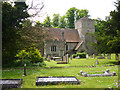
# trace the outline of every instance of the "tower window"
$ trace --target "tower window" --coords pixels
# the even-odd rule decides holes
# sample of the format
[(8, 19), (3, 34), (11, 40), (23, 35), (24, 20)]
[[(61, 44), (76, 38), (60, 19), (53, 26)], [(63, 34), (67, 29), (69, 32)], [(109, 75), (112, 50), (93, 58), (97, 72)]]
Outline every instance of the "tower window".
[(51, 46), (51, 51), (57, 52), (56, 51), (56, 46)]

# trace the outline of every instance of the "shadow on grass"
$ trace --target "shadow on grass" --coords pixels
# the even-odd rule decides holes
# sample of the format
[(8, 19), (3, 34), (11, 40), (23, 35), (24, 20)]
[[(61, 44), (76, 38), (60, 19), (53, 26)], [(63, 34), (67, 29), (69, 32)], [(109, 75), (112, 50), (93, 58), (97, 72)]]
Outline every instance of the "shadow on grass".
[(120, 61), (115, 61), (117, 62), (114, 61), (112, 61), (106, 64), (108, 64), (112, 65), (110, 64), (115, 65), (120, 65)]

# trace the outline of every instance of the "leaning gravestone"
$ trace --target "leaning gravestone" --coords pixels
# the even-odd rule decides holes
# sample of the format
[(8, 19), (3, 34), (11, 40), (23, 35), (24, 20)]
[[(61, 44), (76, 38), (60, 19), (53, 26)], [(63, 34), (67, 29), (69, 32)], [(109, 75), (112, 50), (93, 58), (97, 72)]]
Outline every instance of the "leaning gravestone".
[(36, 85), (38, 86), (45, 85), (50, 85), (63, 84), (80, 84), (80, 82), (76, 77), (72, 77), (68, 76), (69, 77), (65, 77), (61, 76), (63, 77), (37, 77)]
[(0, 86), (2, 86), (2, 89), (6, 89), (15, 88), (20, 88), (23, 80), (21, 79), (0, 79)]
[(72, 58), (72, 54), (70, 57), (71, 61), (73, 57)]

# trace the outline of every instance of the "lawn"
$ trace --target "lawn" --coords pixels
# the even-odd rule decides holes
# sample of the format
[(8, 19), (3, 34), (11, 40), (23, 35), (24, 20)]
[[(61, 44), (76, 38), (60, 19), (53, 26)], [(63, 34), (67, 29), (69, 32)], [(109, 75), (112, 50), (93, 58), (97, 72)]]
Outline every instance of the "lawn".
[[(68, 64), (55, 64), (58, 62), (54, 61), (50, 61), (50, 62), (45, 61), (46, 65), (45, 67), (41, 68), (39, 66), (29, 67), (28, 65), (27, 70), (27, 76), (24, 77), (22, 76), (23, 72), (23, 67), (17, 68), (3, 68), (2, 74), (2, 78), (5, 79), (21, 79), (22, 77), (23, 81), (22, 88), (110, 88), (116, 88), (116, 84), (118, 83), (118, 65), (115, 64), (116, 61), (113, 56), (111, 60), (105, 59), (98, 59), (99, 63), (100, 64), (96, 65), (95, 62), (96, 59), (89, 58), (88, 60), (84, 59), (76, 59), (70, 60), (70, 63)], [(35, 78), (39, 76), (74, 76), (81, 81), (81, 84), (77, 85), (63, 85), (65, 84), (59, 85), (37, 86), (35, 84), (36, 80), (37, 79)], [(117, 74), (117, 76), (103, 77), (84, 77), (79, 74), (81, 70), (82, 70), (87, 73), (95, 73), (101, 71), (106, 71), (106, 69), (109, 69), (111, 73), (112, 72), (115, 71)], [(56, 68), (58, 67), (64, 67), (62, 68)], [(108, 66), (110, 65), (115, 65), (113, 66)], [(49, 68), (52, 67), (54, 68)]]

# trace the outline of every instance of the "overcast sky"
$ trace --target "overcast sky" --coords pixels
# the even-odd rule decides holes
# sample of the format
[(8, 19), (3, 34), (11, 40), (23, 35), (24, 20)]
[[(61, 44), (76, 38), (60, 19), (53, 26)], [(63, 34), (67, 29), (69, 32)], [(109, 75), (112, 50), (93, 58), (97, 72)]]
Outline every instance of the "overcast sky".
[[(116, 2), (116, 0), (41, 0), (43, 1), (45, 6), (43, 10), (44, 11), (42, 15), (43, 16), (38, 19), (37, 17), (36, 20), (40, 21), (38, 20), (42, 21), (46, 18), (47, 14), (52, 18), (53, 14), (58, 13), (60, 14), (60, 16), (64, 15), (69, 8), (74, 7), (78, 8), (79, 9), (86, 9), (90, 12), (88, 13), (92, 16), (89, 18), (95, 19), (100, 18), (104, 20), (106, 16), (109, 16), (109, 12), (115, 9), (114, 2)], [(34, 0), (37, 1), (42, 1), (40, 0)]]

